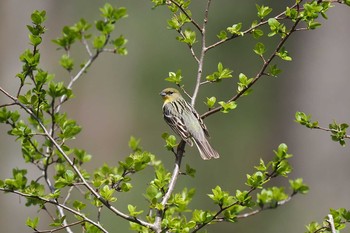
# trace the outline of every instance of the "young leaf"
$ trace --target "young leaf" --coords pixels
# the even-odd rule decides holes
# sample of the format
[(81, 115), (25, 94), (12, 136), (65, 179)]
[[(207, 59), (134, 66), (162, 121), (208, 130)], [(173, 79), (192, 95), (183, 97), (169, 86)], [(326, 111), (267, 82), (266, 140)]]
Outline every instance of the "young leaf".
[(263, 6), (265, 5), (260, 6), (257, 4), (256, 3), (256, 7), (258, 11), (257, 13), (259, 18), (262, 19), (272, 12), (272, 8), (271, 8), (267, 6)]
[(234, 35), (236, 35), (243, 36), (243, 32), (240, 31), (242, 27), (242, 23), (237, 23), (239, 24), (235, 24), (230, 27), (227, 28), (227, 31)]
[(213, 97), (208, 98), (207, 96), (207, 102), (205, 103), (208, 107), (210, 109), (215, 105), (216, 101), (216, 97), (213, 96)]
[(183, 77), (181, 75), (181, 71), (180, 69), (175, 72), (177, 73), (173, 72), (169, 72), (169, 76), (166, 78), (164, 79), (167, 81), (174, 83), (178, 85), (181, 83)]
[(272, 65), (270, 65), (269, 68), (269, 73), (268, 73), (270, 76), (277, 77), (281, 72), (282, 74), (282, 70), (278, 68), (276, 64)]
[(33, 229), (37, 229), (36, 228), (39, 222), (39, 219), (40, 218), (36, 217), (32, 220), (29, 216), (26, 221), (26, 225), (31, 228)]
[(133, 217), (136, 217), (142, 213), (143, 213), (143, 210), (139, 211), (136, 211), (136, 206), (133, 206), (129, 204), (128, 207), (129, 214)]
[(222, 106), (221, 112), (226, 113), (227, 113), (231, 110), (235, 109), (237, 106), (236, 102), (234, 101), (229, 102), (219, 101), (221, 102), (217, 102)]
[(255, 45), (254, 50), (254, 52), (259, 55), (262, 56), (266, 51), (265, 45), (263, 43), (259, 42)]

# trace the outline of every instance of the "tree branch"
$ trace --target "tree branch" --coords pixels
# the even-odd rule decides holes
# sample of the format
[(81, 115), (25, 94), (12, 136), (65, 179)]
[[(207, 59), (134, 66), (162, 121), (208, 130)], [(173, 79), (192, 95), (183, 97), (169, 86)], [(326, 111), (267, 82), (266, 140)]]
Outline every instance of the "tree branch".
[[(280, 41), (273, 52), (267, 60), (263, 64), (261, 68), (252, 81), (247, 86), (234, 96), (227, 101), (228, 102), (236, 101), (239, 98), (249, 89), (264, 75), (267, 68), (275, 57), (277, 56), (277, 53), (282, 47), (290, 36), (295, 30), (300, 21), (300, 19), (298, 19), (294, 24), (289, 32), (283, 37), (282, 37)], [(201, 115), (202, 120), (203, 119), (215, 113), (220, 111), (222, 108), (221, 106), (212, 109), (208, 111)]]
[(155, 233), (160, 233), (162, 232), (161, 223), (163, 217), (164, 211), (166, 208), (167, 203), (173, 192), (176, 185), (176, 183), (177, 179), (180, 174), (180, 170), (182, 158), (183, 156), (186, 143), (184, 140), (181, 140), (180, 144), (178, 145), (176, 154), (175, 155), (175, 165), (174, 169), (172, 173), (172, 176), (170, 180), (168, 188), (161, 202), (161, 204), (163, 208), (163, 210), (157, 210), (157, 214), (152, 228), (157, 232)]
[(38, 122), (39, 127), (41, 128), (48, 139), (50, 141), (51, 141), (58, 151), (72, 168), (82, 182), (84, 186), (88, 189), (90, 193), (94, 196), (110, 210), (117, 215), (129, 221), (137, 223), (144, 226), (152, 228), (153, 224), (147, 222), (134, 217), (128, 215), (120, 211), (113, 206), (107, 201), (103, 198), (101, 196), (93, 187), (91, 187), (77, 167), (64, 151), (62, 148), (50, 134), (39, 118), (26, 106), (18, 101), (17, 98), (14, 97), (7, 92), (1, 87), (0, 86), (0, 91), (2, 92), (11, 99), (34, 119)]
[(45, 203), (47, 203), (52, 204), (61, 208), (73, 214), (78, 216), (84, 220), (86, 222), (88, 222), (97, 227), (102, 231), (105, 233), (107, 233), (109, 232), (105, 229), (103, 227), (87, 217), (83, 214), (65, 205), (61, 204), (56, 201), (55, 201), (38, 196), (24, 193), (16, 190), (7, 189), (3, 188), (0, 188), (1, 191), (7, 192), (14, 193), (20, 196), (22, 196), (28, 198), (34, 198), (44, 202)]
[(186, 16), (191, 22), (198, 30), (198, 31), (202, 33), (202, 29), (199, 25), (186, 11), (177, 1), (173, 0), (169, 0), (169, 2), (170, 2), (177, 6)]
[(211, 2), (211, 0), (207, 0), (207, 3), (205, 11), (203, 23), (201, 32), (202, 34), (201, 48), (199, 61), (198, 65), (197, 76), (194, 91), (191, 100), (191, 105), (194, 107), (199, 90), (200, 85), (202, 77), (203, 68), (205, 53), (207, 49), (206, 48), (206, 27), (208, 20), (209, 10)]

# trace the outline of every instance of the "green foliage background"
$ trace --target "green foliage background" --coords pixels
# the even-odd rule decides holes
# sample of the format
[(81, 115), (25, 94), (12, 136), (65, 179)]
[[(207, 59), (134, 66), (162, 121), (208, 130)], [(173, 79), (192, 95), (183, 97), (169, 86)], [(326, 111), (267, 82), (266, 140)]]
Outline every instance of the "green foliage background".
[[(294, 168), (291, 178), (303, 177), (311, 189), (308, 195), (295, 197), (291, 202), (275, 211), (267, 211), (234, 225), (222, 224), (216, 228), (220, 232), (304, 232), (304, 225), (314, 220), (320, 220), (332, 208), (344, 207), (348, 209), (350, 187), (348, 183), (350, 158), (349, 147), (342, 147), (331, 141), (328, 134), (310, 130), (294, 122), (295, 111), (311, 113), (320, 123), (326, 125), (334, 119), (340, 122), (349, 122), (350, 111), (349, 104), (350, 69), (348, 57), (350, 32), (348, 25), (350, 15), (347, 7), (336, 7), (329, 11), (329, 20), (318, 30), (293, 35), (287, 45), (294, 61), (282, 64), (284, 72), (277, 79), (264, 77), (254, 88), (254, 94), (239, 100), (239, 107), (228, 115), (216, 114), (205, 120), (211, 134), (211, 143), (221, 154), (222, 159), (206, 162), (201, 160), (196, 150), (188, 147), (184, 162), (197, 169), (196, 178), (180, 177), (177, 187), (195, 187), (197, 191), (193, 206), (210, 207), (207, 195), (217, 184), (229, 191), (244, 188), (245, 174), (252, 172), (260, 157), (270, 159), (273, 155), (272, 151), (282, 142), (288, 143), (290, 153), (295, 154), (291, 161)], [(130, 153), (127, 145), (130, 134), (142, 139), (143, 148), (158, 155), (171, 170), (174, 156), (163, 148), (162, 132), (170, 130), (163, 121), (161, 113), (161, 101), (158, 92), (170, 84), (163, 81), (169, 72), (181, 68), (187, 87), (193, 84), (192, 79), (195, 75), (194, 62), (185, 45), (175, 41), (175, 32), (166, 29), (167, 11), (160, 9), (152, 10), (149, 1), (124, 0), (111, 3), (127, 7), (129, 17), (118, 24), (117, 33), (123, 33), (128, 40), (128, 56), (123, 57), (105, 54), (98, 59), (89, 70), (88, 74), (78, 81), (72, 89), (77, 97), (63, 107), (83, 127), (83, 131), (74, 142), (77, 147), (83, 148), (93, 155), (93, 160), (87, 169), (91, 171), (104, 163), (115, 164)], [(48, 18), (45, 24), (48, 29), (41, 47), (42, 66), (62, 81), (67, 81), (68, 77), (58, 63), (61, 52), (55, 52), (56, 47), (51, 41), (59, 36), (63, 26), (73, 24), (83, 17), (92, 21), (98, 18), (98, 9), (105, 1), (81, 0), (72, 1), (6, 0), (0, 2), (0, 50), (2, 54), (0, 61), (0, 82), (15, 91), (17, 80), (14, 76), (19, 70), (20, 64), (18, 57), (28, 45), (26, 25), (32, 11), (36, 9), (46, 10)], [(260, 61), (251, 49), (256, 41), (237, 39), (207, 54), (204, 73), (209, 73), (216, 69), (218, 61), (233, 70), (236, 78), (241, 71), (250, 76), (255, 73)], [(255, 3), (248, 1), (213, 1), (208, 30), (214, 40), (218, 31), (240, 21), (249, 22), (255, 17)], [(35, 210), (24, 208), (19, 197), (0, 193), (0, 224), (2, 232), (30, 232), (24, 223), (28, 215)], [(13, 167), (23, 167), (20, 150), (13, 138), (0, 133), (0, 177), (9, 176)], [(142, 209), (144, 204), (142, 194), (148, 180), (136, 176), (135, 191), (119, 199), (123, 203), (131, 202)], [(112, 215), (110, 219), (110, 226), (115, 226), (119, 232), (125, 232), (130, 224)], [(227, 99), (226, 92), (234, 87), (229, 85), (230, 79), (227, 85), (215, 85), (211, 91), (220, 93), (217, 99)], [(204, 98), (211, 95), (204, 86), (196, 104), (197, 111), (204, 112)], [(278, 12), (278, 0), (265, 2)], [(203, 5), (194, 0), (202, 12)], [(0, 132), (6, 132), (6, 128), (1, 124)], [(16, 224), (10, 223), (16, 215)], [(77, 56), (83, 58), (85, 53)]]

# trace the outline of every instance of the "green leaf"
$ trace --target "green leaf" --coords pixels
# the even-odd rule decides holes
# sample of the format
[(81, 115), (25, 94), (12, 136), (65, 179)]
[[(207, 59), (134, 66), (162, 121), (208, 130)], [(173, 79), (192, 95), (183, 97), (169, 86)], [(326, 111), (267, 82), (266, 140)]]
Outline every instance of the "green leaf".
[(271, 8), (267, 6), (263, 6), (265, 5), (260, 6), (257, 4), (256, 3), (256, 7), (258, 11), (257, 14), (260, 19), (262, 19), (272, 12), (272, 8)]
[(245, 74), (241, 73), (239, 75), (239, 82), (236, 84), (238, 85), (237, 90), (238, 93), (242, 92), (244, 89), (245, 91), (243, 95), (249, 95), (253, 90), (251, 88), (247, 89), (253, 80), (253, 78), (249, 78), (248, 80), (248, 78)]
[(77, 200), (76, 199), (73, 203), (73, 207), (77, 210), (79, 211), (83, 210), (86, 206), (86, 204)]
[(303, 179), (301, 178), (299, 178), (295, 180), (289, 180), (290, 185), (293, 191), (293, 193), (299, 193), (304, 194), (308, 193), (309, 189), (309, 187), (303, 183)]
[(102, 7), (104, 8), (100, 8), (101, 13), (102, 11), (102, 16), (106, 18), (108, 20), (114, 23), (116, 21), (122, 18), (127, 17), (127, 13), (126, 8), (122, 7), (118, 8), (113, 7), (111, 4), (107, 3)]
[(183, 33), (182, 36), (177, 37), (177, 41), (178, 40), (181, 42), (183, 42), (189, 45), (190, 46), (191, 46), (197, 42), (196, 38), (196, 34), (195, 31), (194, 31), (190, 29), (186, 29)]
[(210, 216), (208, 216), (208, 212), (206, 211), (195, 209), (192, 213), (192, 220), (196, 222), (198, 224), (202, 224), (207, 222), (210, 218)]
[(279, 160), (287, 159), (292, 157), (292, 155), (287, 153), (288, 149), (288, 147), (285, 143), (281, 143), (278, 147), (277, 151), (274, 151)]
[(286, 27), (276, 19), (275, 18), (271, 18), (267, 20), (270, 27), (270, 34), (269, 32), (268, 36), (271, 37), (277, 34), (281, 34), (283, 38), (284, 37), (286, 33)]
[(266, 176), (264, 175), (266, 174), (260, 171), (258, 171), (251, 175), (247, 174), (247, 180), (246, 185), (253, 188), (262, 188), (263, 183), (264, 184)]
[(301, 124), (301, 125), (305, 125), (308, 128), (314, 128), (318, 127), (318, 123), (317, 121), (313, 122), (311, 120), (311, 115), (306, 115), (305, 113), (301, 112), (296, 112), (295, 117), (295, 121)]
[(186, 175), (188, 175), (194, 178), (195, 176), (196, 170), (193, 168), (189, 166), (191, 165), (186, 164)]
[(267, 171), (267, 167), (262, 159), (260, 159), (260, 163), (257, 167), (256, 165), (255, 167), (258, 171), (265, 172)]
[(264, 44), (260, 42), (258, 42), (255, 46), (254, 48), (254, 52), (260, 56), (262, 56), (266, 51), (266, 49)]
[(93, 40), (93, 44), (94, 48), (98, 49), (102, 49), (105, 45), (107, 39), (105, 35), (103, 33), (102, 35), (95, 37), (94, 42)]
[(173, 148), (174, 148), (178, 145), (176, 141), (176, 137), (173, 135), (169, 135), (168, 133), (164, 133), (163, 132), (162, 137), (165, 141), (166, 143), (165, 147), (169, 150), (173, 150)]
[(29, 216), (26, 221), (26, 225), (31, 228), (35, 230), (39, 222), (39, 218), (37, 217), (36, 217), (32, 220)]
[(213, 82), (217, 82), (227, 78), (232, 78), (232, 73), (233, 71), (229, 69), (223, 67), (222, 63), (220, 62), (219, 61), (217, 68), (218, 70), (212, 74), (207, 76), (206, 79), (208, 81)]
[(125, 192), (127, 192), (131, 190), (133, 186), (132, 185), (131, 183), (122, 183), (120, 186), (120, 191)]
[(278, 68), (276, 64), (272, 65), (271, 66), (270, 64), (269, 69), (268, 75), (275, 77), (277, 77), (281, 72), (282, 74), (282, 70)]
[(329, 128), (331, 131), (331, 139), (334, 141), (339, 142), (339, 143), (341, 146), (345, 146), (346, 143), (345, 140), (347, 136), (347, 129), (349, 126), (349, 125), (344, 123), (340, 124), (339, 124), (334, 121), (333, 123), (329, 124)]
[(74, 153), (76, 159), (82, 163), (85, 163), (91, 161), (92, 157), (93, 156), (89, 154), (84, 150), (74, 149), (73, 153)]
[(41, 44), (42, 40), (41, 36), (34, 35), (32, 34), (27, 35), (29, 36), (29, 38), (31, 45), (35, 46), (39, 46), (37, 45)]
[(227, 31), (234, 35), (236, 35), (243, 36), (244, 34), (244, 33), (240, 31), (242, 27), (242, 23), (237, 23), (239, 24), (235, 24), (230, 27), (227, 28)]
[(63, 82), (59, 82), (57, 83), (52, 81), (48, 84), (49, 86), (48, 93), (50, 96), (54, 98), (64, 96), (62, 95), (66, 95), (67, 98), (71, 98), (73, 95), (71, 90), (65, 87)]
[(51, 222), (50, 226), (57, 227), (63, 226), (62, 225), (64, 222), (66, 218), (66, 216), (62, 216), (64, 217), (58, 217), (58, 218), (56, 217), (52, 223)]
[(282, 59), (286, 61), (292, 61), (292, 58), (290, 57), (288, 51), (284, 48), (286, 47), (282, 47), (276, 54), (278, 56)]
[(125, 37), (121, 35), (121, 36), (116, 39), (111, 41), (111, 42), (114, 46), (115, 52), (118, 54), (123, 55), (127, 55), (127, 53), (128, 53), (126, 48), (125, 45), (127, 43), (127, 39), (123, 38)]
[(316, 21), (309, 21), (307, 25), (309, 27), (307, 28), (313, 30), (319, 28), (322, 24)]
[(169, 72), (169, 76), (166, 78), (165, 79), (166, 81), (174, 83), (178, 85), (181, 83), (183, 77), (181, 75), (181, 71), (180, 69), (175, 72), (177, 73), (173, 72)]
[(217, 203), (220, 207), (224, 207), (223, 208), (232, 204), (233, 204), (234, 200), (234, 197), (228, 194), (230, 193), (227, 192), (222, 190), (220, 186), (216, 186), (213, 190), (212, 188), (212, 194), (208, 194), (209, 197), (213, 200), (216, 205)]
[(208, 107), (209, 109), (213, 108), (216, 102), (216, 97), (213, 96), (213, 97), (208, 98), (207, 96), (207, 101), (205, 103)]
[(254, 29), (253, 31), (252, 29), (252, 34), (255, 39), (258, 39), (265, 34), (264, 33), (261, 29)]
[(220, 32), (217, 36), (220, 40), (226, 40), (228, 37), (226, 31), (223, 30), (221, 31)]
[(322, 227), (319, 223), (315, 222), (311, 222), (311, 223), (306, 226), (306, 227), (308, 231), (308, 233), (313, 233), (319, 231), (319, 229), (323, 228)]
[(67, 54), (63, 54), (61, 57), (60, 61), (60, 65), (65, 69), (68, 71), (72, 71), (73, 69), (74, 63), (71, 57)]
[(286, 10), (286, 11), (285, 15), (293, 20), (294, 23), (298, 18), (299, 15), (297, 9), (293, 8), (291, 8), (287, 7)]
[(264, 189), (259, 193), (257, 195), (257, 202), (260, 207), (267, 205), (271, 208), (277, 207), (278, 203), (279, 202), (287, 199), (288, 197), (288, 195), (284, 192), (284, 188), (282, 187), (271, 187), (273, 188)]
[(137, 151), (142, 151), (142, 148), (140, 146), (140, 139), (136, 139), (135, 137), (131, 136), (128, 144), (129, 148), (133, 150), (132, 151), (136, 152)]
[(250, 207), (253, 205), (253, 204), (251, 199), (253, 198), (249, 195), (248, 191), (244, 191), (236, 190), (236, 194), (234, 198), (238, 203), (239, 201), (239, 204), (243, 206)]
[(136, 217), (142, 213), (143, 213), (143, 210), (139, 211), (136, 211), (136, 206), (133, 206), (129, 204), (128, 207), (129, 214), (133, 217)]
[(222, 108), (221, 111), (221, 112), (226, 113), (227, 113), (231, 110), (235, 109), (237, 106), (236, 102), (234, 101), (227, 102), (222, 101), (218, 102), (219, 106), (220, 104)]
[(31, 15), (31, 19), (33, 23), (34, 24), (39, 25), (43, 23), (46, 19), (46, 11), (41, 11), (35, 10)]
[(100, 191), (100, 195), (109, 202), (114, 202), (118, 199), (117, 198), (113, 196), (113, 195), (115, 191), (115, 190), (110, 188), (108, 185), (104, 185), (102, 189)]

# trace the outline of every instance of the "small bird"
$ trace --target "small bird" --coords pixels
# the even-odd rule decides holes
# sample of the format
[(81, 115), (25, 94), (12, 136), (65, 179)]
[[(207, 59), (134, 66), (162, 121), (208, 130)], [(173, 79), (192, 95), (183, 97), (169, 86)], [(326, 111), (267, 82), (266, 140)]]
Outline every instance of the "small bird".
[(176, 133), (187, 143), (192, 147), (194, 142), (198, 149), (203, 160), (207, 160), (213, 158), (219, 158), (219, 154), (212, 148), (207, 139), (210, 136), (205, 125), (199, 115), (193, 107), (189, 104), (185, 100), (177, 89), (173, 88), (166, 88), (159, 94), (163, 97), (164, 103), (162, 109), (163, 110), (164, 118), (166, 122), (172, 129)]

